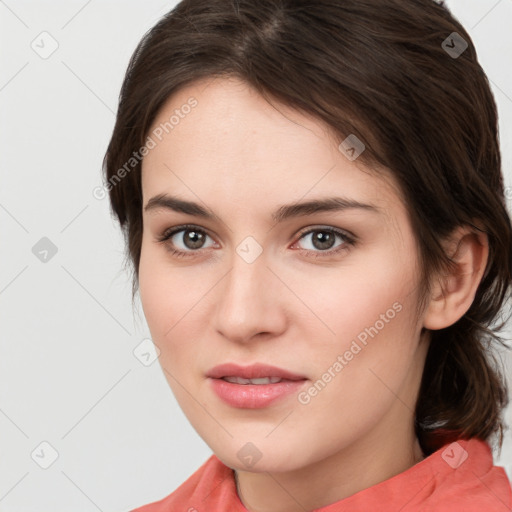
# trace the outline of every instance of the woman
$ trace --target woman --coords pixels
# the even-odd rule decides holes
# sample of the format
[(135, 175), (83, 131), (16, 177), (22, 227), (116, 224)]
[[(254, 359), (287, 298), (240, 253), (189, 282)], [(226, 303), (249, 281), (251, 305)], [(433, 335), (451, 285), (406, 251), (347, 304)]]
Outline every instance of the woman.
[(125, 234), (133, 276), (164, 374), (188, 420), (215, 453), (171, 495), (137, 511), (398, 511), (510, 511), (512, 490), (503, 469), (493, 466), (490, 442), (503, 442), (501, 413), (507, 402), (506, 384), (490, 353), (492, 342), (504, 343), (495, 324), (511, 288), (512, 228), (505, 204), (494, 100), (469, 35), (444, 6), (429, 0), (261, 0), (184, 0), (145, 35), (131, 59), (121, 92), (115, 128), (105, 158), (105, 177), (112, 208)]

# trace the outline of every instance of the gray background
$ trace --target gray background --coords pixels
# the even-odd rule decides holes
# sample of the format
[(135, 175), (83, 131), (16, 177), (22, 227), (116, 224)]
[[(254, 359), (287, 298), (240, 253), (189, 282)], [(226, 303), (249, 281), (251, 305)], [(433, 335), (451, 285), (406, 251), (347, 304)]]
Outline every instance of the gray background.
[[(65, 512), (123, 511), (167, 496), (212, 454), (184, 417), (170, 391), (157, 362), (149, 365), (136, 349), (149, 334), (140, 305), (132, 312), (129, 276), (123, 269), (123, 239), (109, 212), (107, 199), (93, 198), (92, 190), (101, 184), (101, 163), (114, 123), (118, 93), (130, 55), (145, 31), (176, 4), (172, 1), (80, 0), (54, 1), (0, 0), (1, 65), (0, 70), (0, 180), (0, 219), (2, 230), (0, 278), (1, 335), (0, 379), (0, 512), (41, 511)], [(481, 63), (490, 80), (499, 109), (504, 171), (508, 187), (512, 186), (512, 0), (450, 0), (448, 4), (475, 41)], [(498, 461), (512, 477), (512, 443), (510, 431)], [(45, 263), (33, 251), (48, 251)], [(512, 424), (512, 410), (508, 408), (507, 421)], [(512, 357), (506, 359), (511, 374)]]

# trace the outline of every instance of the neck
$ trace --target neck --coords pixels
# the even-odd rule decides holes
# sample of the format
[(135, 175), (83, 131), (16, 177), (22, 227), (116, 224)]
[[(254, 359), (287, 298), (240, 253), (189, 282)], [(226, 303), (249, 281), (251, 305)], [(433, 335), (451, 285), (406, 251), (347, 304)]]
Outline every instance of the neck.
[[(412, 419), (406, 429), (399, 430), (386, 428), (386, 424), (381, 424), (376, 430), (359, 442), (354, 443), (327, 458), (296, 470), (272, 473), (268, 472), (254, 473), (243, 471), (234, 471), (239, 499), (249, 512), (303, 512), (323, 507), (336, 502), (403, 472), (424, 458), (418, 441), (414, 433), (414, 427)], [(387, 439), (384, 444), (381, 439)]]

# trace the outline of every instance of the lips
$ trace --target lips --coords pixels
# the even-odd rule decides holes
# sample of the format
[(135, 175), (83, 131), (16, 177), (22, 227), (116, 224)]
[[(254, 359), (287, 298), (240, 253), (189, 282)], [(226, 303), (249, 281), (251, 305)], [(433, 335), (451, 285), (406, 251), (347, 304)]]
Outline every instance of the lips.
[(283, 380), (290, 381), (306, 380), (305, 376), (296, 374), (284, 369), (270, 365), (259, 363), (253, 364), (249, 366), (242, 366), (231, 363), (228, 363), (216, 366), (207, 372), (207, 377), (218, 379), (223, 379), (236, 384), (263, 384), (276, 383)]
[(235, 408), (244, 409), (260, 409), (268, 407), (275, 403), (283, 401), (297, 393), (307, 384), (307, 378), (284, 369), (269, 365), (258, 363), (244, 367), (231, 363), (215, 366), (207, 374), (208, 379), (212, 390), (222, 401)]
[(245, 385), (250, 384), (256, 385), (273, 384), (284, 381), (279, 377), (266, 377), (251, 379), (246, 379), (242, 377), (230, 376), (222, 377), (222, 379), (228, 382), (235, 384)]

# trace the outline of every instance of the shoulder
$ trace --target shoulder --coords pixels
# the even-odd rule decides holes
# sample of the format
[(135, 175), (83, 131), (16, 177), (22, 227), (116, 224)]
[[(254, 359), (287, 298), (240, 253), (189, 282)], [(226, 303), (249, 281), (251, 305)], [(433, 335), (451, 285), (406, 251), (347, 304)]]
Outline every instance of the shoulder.
[(512, 510), (512, 489), (504, 468), (493, 465), (493, 459), (491, 450), (487, 442), (474, 438), (469, 440), (460, 440), (445, 446), (434, 454), (431, 459), (432, 476), (435, 482), (433, 491), (421, 512), (452, 512), (460, 510), (467, 512), (507, 512)]
[(233, 476), (233, 470), (225, 465), (213, 454), (184, 482), (174, 491), (166, 497), (158, 501), (143, 506), (130, 512), (168, 512), (176, 510), (181, 510), (184, 512), (195, 512), (198, 510), (204, 510), (206, 503), (215, 500), (234, 499), (233, 490), (236, 496), (236, 489)]

